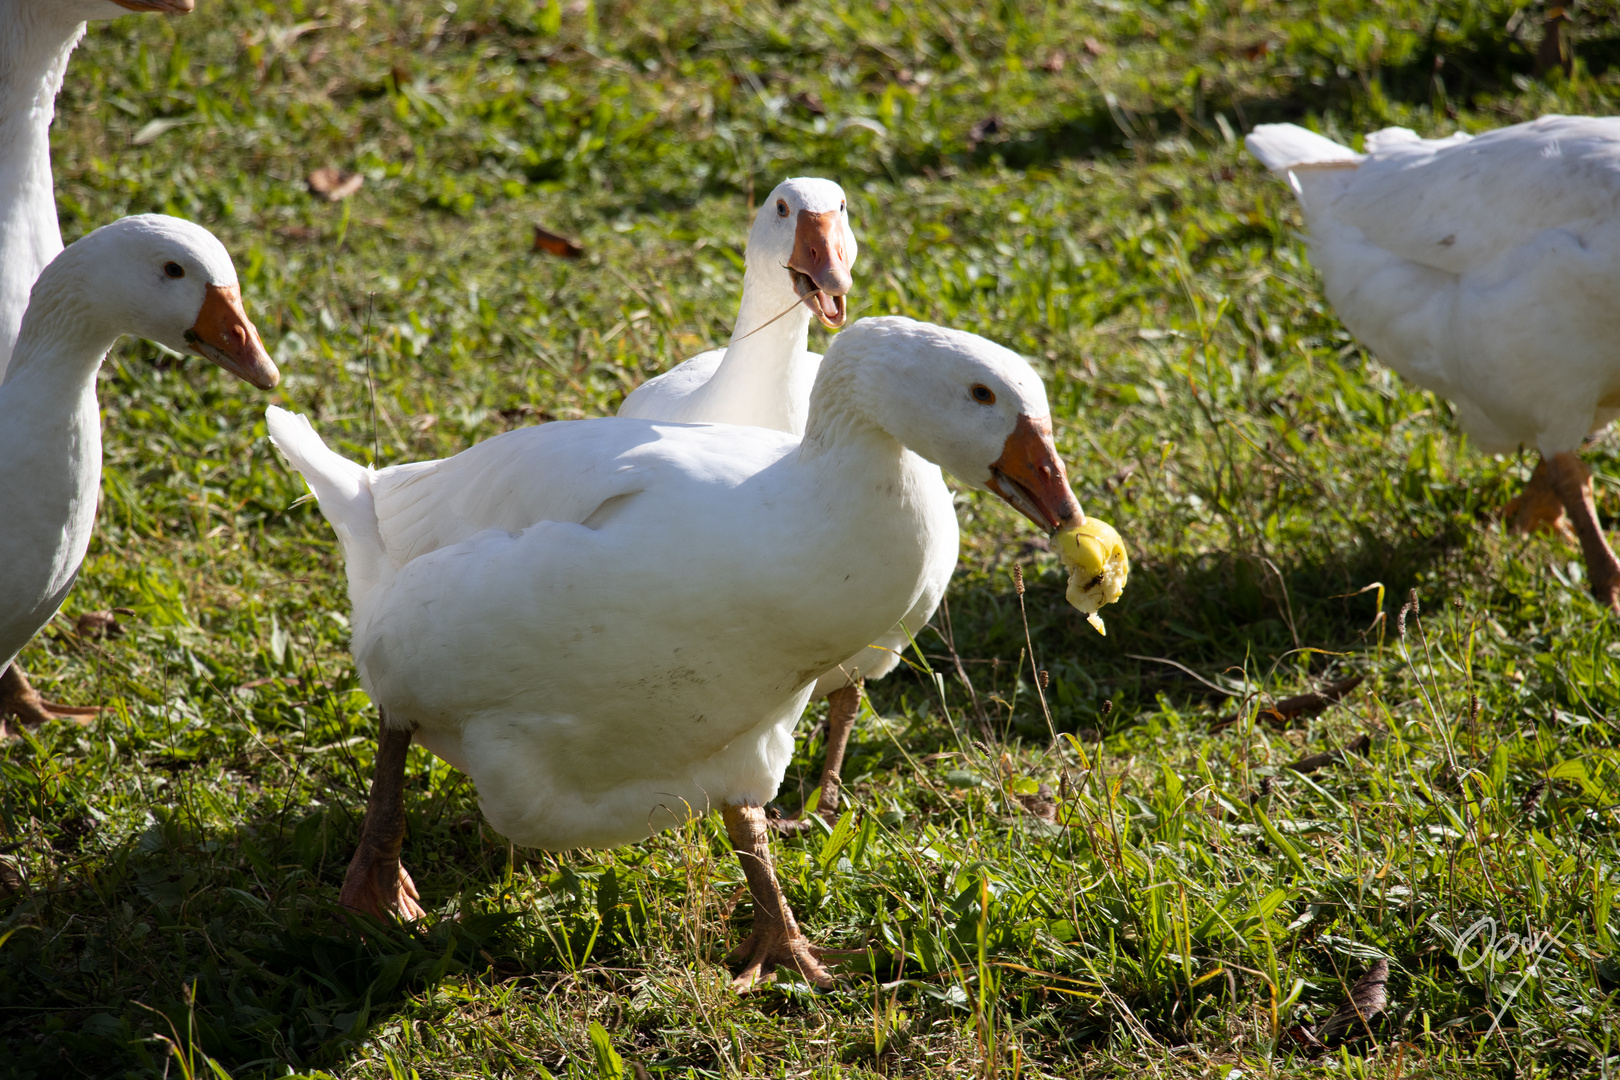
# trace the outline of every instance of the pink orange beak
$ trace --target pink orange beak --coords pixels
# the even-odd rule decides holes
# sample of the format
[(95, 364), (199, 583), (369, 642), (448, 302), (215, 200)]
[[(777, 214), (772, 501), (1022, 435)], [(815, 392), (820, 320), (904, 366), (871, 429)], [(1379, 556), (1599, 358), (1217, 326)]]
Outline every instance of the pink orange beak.
[(239, 378), (262, 390), (272, 389), (279, 381), (279, 371), (266, 352), (256, 329), (245, 313), (238, 285), (223, 286), (209, 284), (195, 323), (185, 334), (187, 342), (197, 353)]
[(798, 217), (793, 253), (787, 265), (796, 293), (826, 327), (832, 329), (840, 328), (846, 320), (846, 297), (852, 285), (852, 259), (845, 241), (843, 214), (839, 211), (810, 212), (801, 210)]
[(992, 466), (988, 488), (1049, 534), (1074, 518), (1083, 518), (1083, 513), (1069, 486), (1064, 466), (1055, 449), (1049, 417), (1036, 418), (1021, 414), (1013, 433), (1005, 441), (1002, 455)]

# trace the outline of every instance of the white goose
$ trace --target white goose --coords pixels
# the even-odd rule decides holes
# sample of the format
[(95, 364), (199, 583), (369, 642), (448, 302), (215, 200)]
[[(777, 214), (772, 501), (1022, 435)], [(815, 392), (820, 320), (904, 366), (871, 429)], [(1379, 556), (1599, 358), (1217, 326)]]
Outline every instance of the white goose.
[(1517, 527), (1561, 526), (1566, 511), (1583, 548), (1593, 595), (1620, 613), (1620, 566), (1598, 523), (1588, 471), (1575, 453), (1584, 438), (1620, 412), (1620, 118), (1550, 116), (1483, 134), (1424, 141), (1407, 129), (1393, 128), (1368, 135), (1364, 155), (1294, 125), (1261, 125), (1247, 138), (1248, 149), (1271, 170), (1289, 179), (1308, 224), (1311, 255), (1338, 316), (1378, 357), (1410, 380), (1453, 401), (1463, 430), (1487, 453), (1534, 445), (1543, 459), (1511, 514)]
[(271, 407), (270, 436), (309, 483), (344, 547), (353, 609), (353, 651), (363, 683), (382, 713), (381, 746), (360, 842), (341, 895), (350, 909), (421, 917), (415, 887), (401, 865), (404, 756), (412, 737), (473, 778), (490, 824), (517, 843), (554, 850), (627, 844), (718, 806), (756, 902), (754, 934), (737, 951), (742, 989), (780, 963), (825, 986), (832, 981), (797, 925), (774, 877), (762, 805), (774, 795), (790, 757), (793, 728), (820, 674), (895, 623), (927, 587), (936, 524), (917, 495), (938, 476), (923, 454), (974, 486), (1017, 490), (1016, 505), (1046, 523), (1083, 521), (1048, 433), (1048, 403), (1039, 378), (1017, 355), (976, 336), (899, 318), (863, 319), (834, 339), (816, 380), (804, 438), (754, 426), (681, 425), (616, 418), (554, 423), (497, 436), (452, 458), (371, 471), (328, 451), (303, 418)]
[[(726, 349), (706, 352), (643, 384), (626, 397), (618, 415), (652, 420), (746, 424), (802, 435), (821, 355), (807, 350), (811, 314), (832, 330), (843, 325), (857, 247), (848, 219), (846, 196), (839, 185), (819, 178), (794, 178), (779, 184), (759, 209), (746, 246), (744, 285), (732, 339)], [(816, 810), (829, 819), (840, 810), (842, 758), (860, 704), (860, 680), (882, 678), (896, 667), (909, 639), (929, 622), (942, 599), (958, 557), (957, 523), (950, 492), (937, 472), (918, 489), (934, 540), (925, 587), (899, 624), (822, 675), (811, 697), (829, 699), (826, 757)]]
[[(136, 11), (183, 13), (192, 10), (194, 0), (3, 0), (0, 4), (0, 382), (5, 377), (32, 286), (40, 271), (63, 249), (52, 188), (49, 136), (55, 101), (70, 54), (84, 34), (86, 21), (108, 19)], [(0, 672), (0, 725), (11, 712), (8, 702), (19, 702), (29, 723), (51, 715), (15, 664)], [(75, 715), (96, 711), (54, 707), (55, 713)]]
[[(232, 260), (216, 238), (200, 226), (159, 214), (124, 218), (87, 235), (59, 254), (38, 277), (0, 395), (0, 584), (0, 665), (6, 664), (53, 615), (71, 587), (87, 549), (94, 521), (101, 469), (101, 442), (96, 380), (101, 361), (118, 337), (130, 333), (203, 356), (263, 390), (274, 386), (279, 376), (243, 310)], [(29, 723), (48, 718), (35, 698), (17, 698), (15, 682), (0, 692), (0, 717), (9, 712)]]
[(808, 332), (812, 314), (831, 330), (843, 326), (858, 246), (849, 224), (845, 194), (838, 184), (820, 178), (793, 178), (777, 186), (758, 211), (746, 245), (743, 291), (729, 346), (701, 353), (637, 387), (622, 402), (618, 416), (652, 420), (744, 424), (802, 435), (808, 414), (809, 398), (821, 356), (808, 350)]

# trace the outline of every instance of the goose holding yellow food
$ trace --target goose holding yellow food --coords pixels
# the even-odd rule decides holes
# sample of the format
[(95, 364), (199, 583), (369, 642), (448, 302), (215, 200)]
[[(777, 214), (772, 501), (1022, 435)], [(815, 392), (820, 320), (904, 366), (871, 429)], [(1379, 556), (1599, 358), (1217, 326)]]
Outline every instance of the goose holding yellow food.
[[(413, 738), (472, 778), (488, 821), (514, 842), (550, 850), (629, 844), (715, 808), (721, 811), (754, 900), (754, 932), (734, 954), (744, 989), (781, 964), (823, 987), (832, 979), (798, 925), (774, 875), (763, 805), (775, 795), (791, 756), (793, 729), (821, 673), (895, 624), (926, 587), (935, 536), (917, 493), (943, 467), (968, 485), (997, 493), (1046, 530), (1085, 522), (1052, 441), (1047, 397), (1039, 377), (1018, 355), (980, 337), (902, 318), (869, 318), (838, 335), (819, 368), (803, 438), (760, 427), (609, 418), (553, 423), (506, 433), (450, 458), (371, 471), (331, 452), (303, 418), (272, 407), (269, 433), (314, 491), (344, 550), (353, 609), (353, 653), (363, 683), (384, 716), (376, 770), (360, 843), (342, 890), (346, 906), (375, 914), (424, 915), (414, 883), (401, 865), (405, 752)], [(1108, 545), (1083, 531), (1061, 545), (1086, 588), (1110, 581)]]

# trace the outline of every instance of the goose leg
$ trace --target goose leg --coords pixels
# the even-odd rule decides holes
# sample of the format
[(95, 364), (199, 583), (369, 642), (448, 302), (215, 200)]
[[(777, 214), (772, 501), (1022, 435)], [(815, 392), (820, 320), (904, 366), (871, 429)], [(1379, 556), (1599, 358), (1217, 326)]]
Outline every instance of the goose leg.
[(14, 661), (0, 675), (0, 738), (5, 736), (4, 724), (6, 717), (16, 717), (24, 726), (35, 727), (46, 721), (56, 719), (73, 719), (82, 724), (100, 713), (100, 708), (66, 706), (48, 702), (30, 685), (19, 665)]
[(1510, 532), (1529, 534), (1545, 531), (1555, 534), (1570, 542), (1577, 541), (1562, 499), (1552, 482), (1552, 471), (1544, 457), (1538, 464), (1525, 488), (1504, 507), (1504, 519)]
[(1590, 471), (1573, 452), (1562, 452), (1547, 460), (1551, 482), (1569, 515), (1584, 555), (1591, 592), (1595, 597), (1620, 615), (1620, 563), (1607, 540), (1598, 521), (1590, 480)]
[[(858, 713), (862, 693), (860, 685), (856, 684), (833, 691), (827, 695), (828, 707), (826, 754), (815, 812), (830, 823), (836, 821), (841, 807), (841, 771), (843, 759), (854, 721)], [(770, 827), (783, 834), (796, 834), (811, 827), (802, 810), (799, 817), (770, 819)]]
[(754, 904), (754, 927), (752, 933), (728, 956), (728, 962), (745, 964), (731, 986), (742, 993), (761, 983), (778, 965), (795, 970), (816, 986), (827, 990), (835, 984), (832, 976), (820, 962), (821, 950), (810, 944), (800, 929), (778, 883), (769, 847), (769, 830), (762, 806), (725, 804), (721, 810), (731, 842), (742, 866)]
[(413, 733), (392, 728), (383, 716), (373, 778), (358, 846), (347, 870), (339, 901), (347, 909), (382, 919), (393, 913), (408, 923), (427, 916), (420, 904), (417, 888), (399, 859), (406, 830), (404, 798), (405, 764)]
[(828, 726), (826, 742), (826, 756), (816, 812), (829, 822), (836, 821), (840, 811), (841, 797), (841, 768), (848, 740), (860, 705), (862, 690), (858, 683), (831, 692), (828, 696)]

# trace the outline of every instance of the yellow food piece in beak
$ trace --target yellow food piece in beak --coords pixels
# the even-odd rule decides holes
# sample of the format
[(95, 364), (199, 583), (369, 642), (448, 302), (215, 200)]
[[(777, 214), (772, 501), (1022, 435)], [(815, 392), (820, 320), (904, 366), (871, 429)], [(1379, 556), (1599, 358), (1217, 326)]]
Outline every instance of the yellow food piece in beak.
[(1112, 526), (1096, 518), (1087, 518), (1078, 524), (1061, 527), (1052, 538), (1062, 563), (1070, 570), (1066, 600), (1085, 615), (1098, 632), (1106, 635), (1106, 629), (1098, 612), (1102, 607), (1119, 600), (1129, 576), (1129, 560), (1123, 540)]

